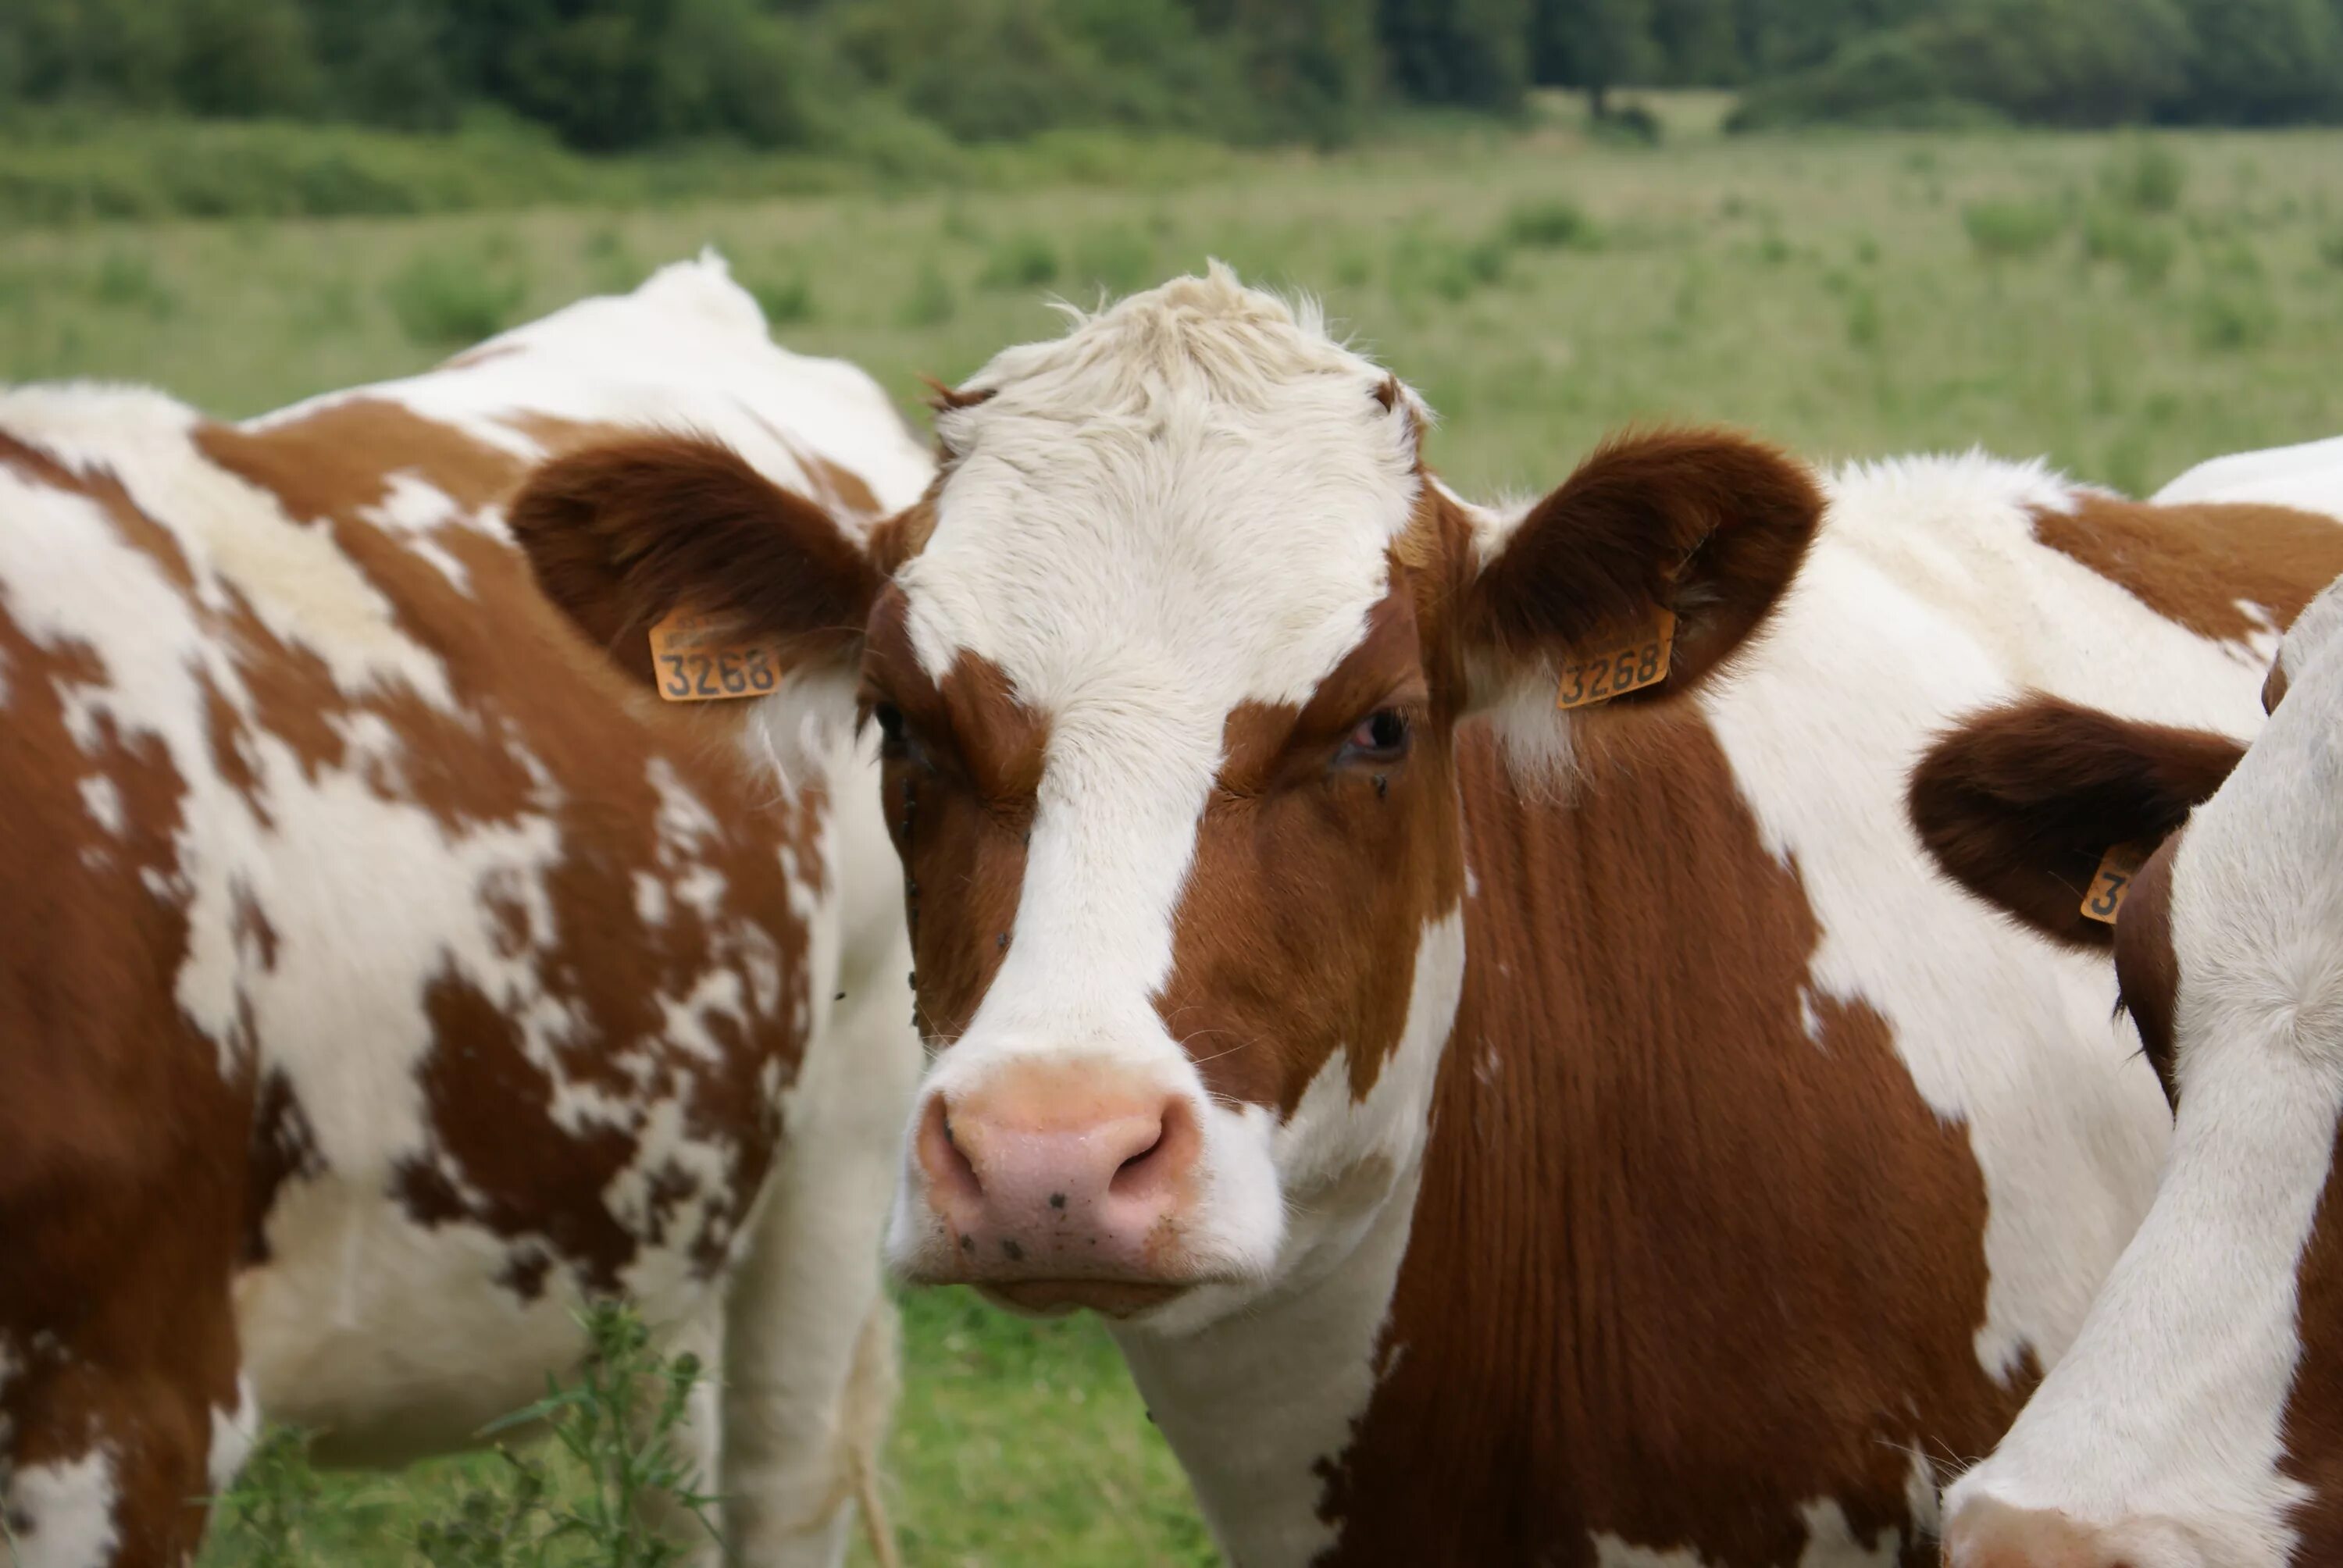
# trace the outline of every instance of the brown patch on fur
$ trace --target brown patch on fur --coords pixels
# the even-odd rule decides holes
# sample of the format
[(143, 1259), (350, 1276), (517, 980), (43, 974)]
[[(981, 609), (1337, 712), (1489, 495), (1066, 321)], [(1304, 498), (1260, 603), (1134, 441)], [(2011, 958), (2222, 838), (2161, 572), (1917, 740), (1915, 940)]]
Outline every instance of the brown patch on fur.
[(271, 1069), (262, 1078), (255, 1109), (248, 1160), (252, 1178), (245, 1214), (245, 1239), (238, 1267), (253, 1267), (271, 1261), (265, 1223), (283, 1186), (291, 1180), (311, 1181), (325, 1171), (317, 1146), (314, 1131), (284, 1072)]
[(388, 399), (363, 396), (347, 398), (266, 427), (205, 424), (193, 434), (194, 446), (211, 461), (275, 496), (296, 523), (352, 514), (387, 499), (394, 473), (413, 470), (468, 510), (496, 500), (520, 476), (521, 460)]
[(2308, 1489), (2309, 1496), (2296, 1509), (2290, 1521), (2299, 1535), (2292, 1561), (2306, 1566), (2343, 1561), (2343, 1126), (2339, 1126), (2330, 1158), (2328, 1179), (2297, 1273), (2297, 1325), (2303, 1347), (2282, 1416), (2282, 1473)]
[[(66, 721), (65, 693), (110, 683), (97, 650), (75, 641), (45, 645), (0, 614), (0, 660), (8, 689), (0, 780), (0, 1344), (26, 1364), (0, 1388), (0, 1470), (76, 1460), (103, 1444), (116, 1494), (117, 1563), (160, 1566), (186, 1561), (200, 1538), (213, 1408), (234, 1408), (239, 1360), (226, 1282), (242, 1241), (251, 1082), (221, 1077), (220, 1043), (199, 1036), (177, 1006), (174, 986), (189, 948), (188, 890), (176, 871), (186, 785), (157, 739), (97, 717), (92, 745), (81, 745)], [(0, 437), (0, 459), (35, 480), (82, 497), (184, 590), (186, 562), (108, 474), (83, 477), (20, 443)], [(90, 777), (110, 783), (120, 803), (125, 830), (112, 834), (90, 819), (78, 787)]]
[(2284, 507), (2253, 504), (2157, 505), (2079, 492), (2072, 513), (2039, 509), (2035, 512), (2034, 538), (2125, 589), (2156, 613), (2207, 638), (2242, 641), (2263, 627), (2243, 606), (2260, 608), (2270, 623), (2283, 630), (2323, 586), (2343, 574), (2343, 527), (2328, 518)]
[(2117, 843), (2159, 844), (2184, 822), (2192, 808), (2217, 790), (2245, 751), (2242, 744), (2213, 732), (2129, 721), (2056, 699), (2037, 695), (1972, 716), (1936, 742), (1916, 768), (1907, 793), (1907, 810), (1917, 836), (1947, 876), (1980, 899), (2052, 939), (2083, 949), (2107, 946), (2111, 928), (2083, 916), (2079, 907), (2105, 850)]
[(1942, 1121), (1916, 1091), (1876, 1010), (1814, 990), (1807, 965), (1821, 936), (1797, 873), (1770, 854), (1705, 724), (1673, 710), (1588, 733), (1587, 777), (1606, 781), (1566, 809), (1523, 800), (1481, 735), (1459, 745), (1467, 836), (1485, 878), (1465, 907), (1471, 970), (1436, 1091), (1423, 1183), (1382, 1352), (1382, 1377), (1349, 1451), (1329, 1469), (1321, 1513), (1342, 1531), (1324, 1564), (1592, 1563), (1592, 1531), (1735, 1567), (1795, 1561), (1806, 1542), (1800, 1505), (1835, 1499), (1860, 1542), (1899, 1531), (1907, 1564), (1929, 1561), (1906, 1510), (1910, 1457), (1985, 1453), (2023, 1401), (2032, 1373), (2000, 1387), (1976, 1363), (1973, 1339), (1986, 1314), (1986, 1190), (1962, 1127)]
[(647, 635), (651, 625), (682, 604), (732, 625), (741, 636), (774, 643), (785, 667), (841, 657), (857, 645), (880, 582), (858, 544), (812, 502), (772, 484), (728, 447), (689, 437), (639, 436), (573, 453), (538, 468), (509, 505), (509, 524), (546, 593), (593, 642), (645, 685), (653, 679)]
[[(905, 903), (915, 961), (914, 1007), (921, 1034), (932, 1043), (949, 1044), (964, 1030), (1006, 956), (1025, 876), (1027, 842), (1047, 743), (1046, 723), (1018, 701), (1005, 675), (986, 659), (963, 652), (940, 684), (926, 678), (910, 647), (904, 598), (890, 587), (873, 615), (864, 663), (865, 704), (892, 703), (902, 715), (903, 737), (881, 746), (882, 802), (889, 829), (905, 869)], [(942, 919), (923, 918), (933, 900), (945, 901)]]
[[(1300, 709), (1243, 705), (1227, 719), (1220, 786), (1206, 808), (1174, 926), (1173, 969), (1156, 1006), (1167, 1030), (1190, 1050), (1211, 1093), (1292, 1114), (1312, 1081), (1340, 1053), (1353, 1099), (1364, 1099), (1401, 1038), (1412, 993), (1414, 955), (1425, 924), (1453, 908), (1463, 890), (1450, 729), (1422, 672), (1413, 584), (1403, 574), (1370, 616), (1366, 635)], [(1408, 756), (1390, 764), (1339, 761), (1342, 743), (1360, 721), (1383, 707), (1408, 714), (1412, 737)]]
[(593, 421), (580, 421), (535, 411), (522, 410), (500, 415), (496, 422), (530, 439), (540, 450), (543, 460), (561, 457), (605, 440), (619, 439), (631, 432), (624, 427)]
[(875, 525), (868, 537), (867, 552), (873, 569), (881, 580), (891, 580), (902, 568), (925, 550), (936, 528), (936, 503), (941, 482), (940, 474), (911, 506)]
[(931, 376), (922, 374), (918, 377), (931, 392), (927, 405), (938, 413), (977, 407), (995, 396), (995, 389), (966, 390), (954, 387)]
[(2170, 930), (2170, 878), (2175, 851), (2183, 833), (2167, 838), (2136, 874), (2120, 910), (2113, 940), (2115, 964), (2120, 997), (2170, 1104), (2178, 1104), (2176, 1027), (2178, 968)]
[(1769, 446), (1717, 430), (1686, 430), (1618, 437), (1599, 447), (1563, 485), (1537, 504), (1464, 593), (1463, 633), (1499, 659), (1513, 663), (1569, 651), (1585, 652), (1621, 627), (1642, 624), (1655, 605), (1674, 610), (1678, 619), (1670, 677), (1618, 702), (1645, 702), (1688, 689), (1747, 639), (1796, 574), (1823, 513), (1823, 498), (1807, 470)]

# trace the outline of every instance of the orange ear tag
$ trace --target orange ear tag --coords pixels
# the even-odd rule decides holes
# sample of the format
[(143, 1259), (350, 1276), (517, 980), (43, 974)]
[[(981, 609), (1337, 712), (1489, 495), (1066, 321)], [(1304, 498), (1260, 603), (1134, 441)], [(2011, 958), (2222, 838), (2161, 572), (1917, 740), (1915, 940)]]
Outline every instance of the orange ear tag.
[(1563, 665), (1556, 706), (1564, 711), (1592, 706), (1664, 682), (1669, 673), (1675, 625), (1675, 614), (1664, 608), (1654, 608), (1652, 620), (1638, 628), (1624, 628), (1616, 642), (1605, 645), (1607, 649)]
[(2152, 847), (2133, 843), (2120, 843), (2110, 846), (2103, 856), (2087, 891), (2080, 905), (2080, 912), (2087, 919), (2108, 925), (2115, 925), (2122, 903), (2131, 884), (2152, 850)]
[(730, 638), (709, 618), (680, 606), (649, 628), (649, 636), (659, 694), (669, 702), (690, 702), (756, 697), (772, 693), (779, 685), (780, 672), (771, 647)]

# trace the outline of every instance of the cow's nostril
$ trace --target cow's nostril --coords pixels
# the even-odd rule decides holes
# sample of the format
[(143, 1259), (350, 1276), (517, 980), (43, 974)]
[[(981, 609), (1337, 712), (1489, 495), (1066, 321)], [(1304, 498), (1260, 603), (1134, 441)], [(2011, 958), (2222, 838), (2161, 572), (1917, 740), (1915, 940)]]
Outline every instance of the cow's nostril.
[(940, 1096), (931, 1101), (922, 1120), (918, 1141), (920, 1161), (940, 1196), (947, 1193), (970, 1199), (980, 1198), (984, 1188), (974, 1165), (962, 1150), (954, 1133), (947, 1107)]
[(1129, 1198), (1164, 1196), (1193, 1163), (1202, 1140), (1186, 1104), (1174, 1099), (1165, 1103), (1153, 1130), (1154, 1136), (1121, 1162), (1110, 1181), (1108, 1191), (1116, 1197)]
[(1147, 1176), (1145, 1167), (1163, 1146), (1164, 1139), (1159, 1131), (1158, 1137), (1144, 1149), (1122, 1161), (1111, 1182), (1111, 1191), (1122, 1191), (1130, 1184), (1144, 1181)]

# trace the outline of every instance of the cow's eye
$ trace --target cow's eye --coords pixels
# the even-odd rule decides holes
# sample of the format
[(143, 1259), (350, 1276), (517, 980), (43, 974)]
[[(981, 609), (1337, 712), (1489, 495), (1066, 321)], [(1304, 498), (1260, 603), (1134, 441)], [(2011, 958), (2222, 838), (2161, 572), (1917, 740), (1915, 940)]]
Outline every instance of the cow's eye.
[(1410, 746), (1412, 729), (1407, 714), (1396, 709), (1378, 709), (1359, 722), (1343, 744), (1339, 760), (1347, 763), (1389, 764), (1404, 758)]
[(870, 713), (871, 719), (880, 729), (883, 745), (891, 749), (901, 747), (905, 733), (903, 717), (900, 709), (890, 702), (880, 702), (873, 705)]

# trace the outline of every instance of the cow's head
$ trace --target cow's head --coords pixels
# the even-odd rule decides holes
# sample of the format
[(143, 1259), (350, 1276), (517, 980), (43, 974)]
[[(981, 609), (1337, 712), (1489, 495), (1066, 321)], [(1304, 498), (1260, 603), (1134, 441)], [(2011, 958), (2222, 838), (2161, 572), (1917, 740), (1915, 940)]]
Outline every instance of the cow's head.
[(1914, 806), (1933, 845), (1969, 886), (2058, 936), (2100, 846), (2127, 838), (2157, 843), (2117, 912), (2112, 943), (2122, 996), (2177, 1107), (2174, 1140), (2154, 1206), (2113, 1271), (2074, 1346), (2058, 1361), (1995, 1453), (1947, 1492), (1946, 1561), (1956, 1568), (2227, 1568), (2343, 1559), (2343, 1180), (2338, 1176), (2338, 1119), (2343, 1109), (2343, 589), (2331, 588), (2296, 621), (2264, 691), (2272, 719), (2242, 759), (2236, 742), (2033, 700), (1949, 735), (1924, 764)]
[(1063, 339), (1010, 349), (943, 401), (943, 470), (926, 498), (843, 558), (836, 531), (788, 498), (740, 490), (712, 502), (699, 458), (650, 447), (599, 464), (587, 485), (542, 480), (583, 506), (596, 494), (670, 498), (562, 531), (640, 569), (564, 573), (643, 585), (629, 626), (684, 598), (859, 669), (862, 712), (883, 737), (885, 808), (902, 859), (916, 952), (916, 1010), (935, 1059), (915, 1116), (890, 1255), (911, 1280), (974, 1282), (1029, 1309), (1086, 1304), (1171, 1327), (1198, 1322), (1341, 1255), (1413, 1170), (1425, 1136), (1431, 1083), (1460, 998), (1468, 866), (1458, 799), (1459, 727), (1479, 715), (1498, 724), (1524, 769), (1566, 769), (1570, 724), (1620, 720), (1556, 712), (1562, 672), (1574, 658), (1630, 643), (1664, 608), (1677, 618), (1669, 674), (1614, 707), (1666, 699), (1696, 685), (1763, 619), (1798, 566), (1822, 506), (1806, 473), (1767, 448), (1725, 434), (1676, 432), (1614, 440), (1535, 505), (1501, 515), (1463, 505), (1421, 467), (1422, 405), (1395, 378), (1328, 338), (1312, 312), (1244, 288), (1217, 266), (1080, 320)]

